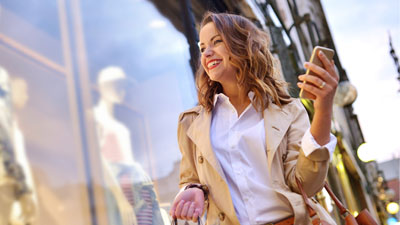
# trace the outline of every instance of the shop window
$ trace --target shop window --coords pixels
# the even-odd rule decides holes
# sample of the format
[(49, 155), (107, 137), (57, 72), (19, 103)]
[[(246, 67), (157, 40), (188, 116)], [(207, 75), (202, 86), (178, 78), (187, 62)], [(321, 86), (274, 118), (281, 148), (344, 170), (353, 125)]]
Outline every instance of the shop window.
[(69, 105), (66, 76), (56, 72), (39, 63), (20, 54), (17, 50), (0, 45), (0, 84), (2, 92), (0, 99), (1, 111), (1, 147), (8, 146), (0, 151), (0, 167), (5, 167), (5, 173), (0, 173), (0, 197), (1, 201), (0, 224), (7, 224), (12, 221), (16, 224), (87, 224), (89, 204), (87, 199), (86, 180), (84, 174), (82, 160), (82, 153), (74, 137), (73, 122)]
[[(176, 131), (179, 113), (197, 104), (193, 74), (189, 63), (190, 59), (188, 40), (182, 32), (184, 23), (180, 16), (181, 6), (175, 2), (136, 0), (110, 1), (33, 1), (25, 2), (5, 0), (0, 3), (0, 145), (4, 151), (0, 151), (0, 198), (8, 201), (0, 201), (0, 224), (6, 224), (12, 220), (16, 223), (43, 224), (89, 224), (94, 223), (120, 225), (133, 224), (169, 224), (168, 212), (172, 201), (178, 191), (180, 154), (176, 138)], [(98, 181), (91, 173), (101, 173), (101, 183), (104, 195), (99, 201), (97, 193)], [(105, 207), (108, 221), (98, 221), (97, 209)], [(96, 133), (95, 153), (99, 157), (93, 157), (90, 133)], [(89, 84), (85, 83), (82, 67), (87, 67)], [(87, 120), (91, 118), (86, 115), (93, 115), (94, 125), (89, 127)], [(89, 93), (92, 98), (89, 107), (84, 97)], [(12, 179), (7, 184), (3, 178), (11, 175)], [(94, 170), (93, 165), (100, 165), (101, 171)], [(83, 39), (84, 45), (76, 44)]]
[[(175, 26), (183, 23), (175, 13), (173, 19), (161, 13), (151, 1), (124, 1), (81, 1), (83, 30), (93, 99), (92, 106), (98, 143), (98, 153), (102, 162), (108, 216), (110, 224), (169, 224), (168, 212), (170, 204), (178, 191), (180, 154), (176, 139), (177, 125), (179, 113), (196, 105), (196, 96), (192, 70), (189, 63), (190, 57), (186, 36)], [(170, 4), (164, 3), (163, 11), (180, 9), (179, 3)]]

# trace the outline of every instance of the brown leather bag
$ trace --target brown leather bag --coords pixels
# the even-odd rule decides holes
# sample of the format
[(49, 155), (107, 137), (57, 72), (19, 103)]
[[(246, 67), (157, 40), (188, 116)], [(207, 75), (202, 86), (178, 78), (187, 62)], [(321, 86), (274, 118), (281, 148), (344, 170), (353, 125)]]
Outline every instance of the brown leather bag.
[[(332, 191), (327, 183), (328, 182), (325, 182), (324, 186), (331, 198), (339, 209), (341, 215), (344, 219), (345, 221), (345, 225), (379, 225), (371, 215), (367, 209), (362, 210), (359, 214), (355, 217), (350, 213), (348, 209), (344, 207), (344, 206)], [(298, 186), (306, 205), (308, 210), (312, 209), (311, 205), (307, 196), (303, 189), (300, 181), (296, 178), (296, 181)], [(328, 224), (326, 221), (321, 220), (321, 224), (323, 225)]]

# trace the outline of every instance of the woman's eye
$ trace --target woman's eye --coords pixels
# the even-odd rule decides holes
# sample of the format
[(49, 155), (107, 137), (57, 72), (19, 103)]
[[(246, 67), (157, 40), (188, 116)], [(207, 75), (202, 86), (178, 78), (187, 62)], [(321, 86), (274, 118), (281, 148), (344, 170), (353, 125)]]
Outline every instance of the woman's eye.
[(200, 48), (200, 52), (203, 53), (205, 50), (205, 48)]
[(213, 44), (215, 45), (223, 41), (219, 39), (218, 39), (216, 40), (215, 40)]

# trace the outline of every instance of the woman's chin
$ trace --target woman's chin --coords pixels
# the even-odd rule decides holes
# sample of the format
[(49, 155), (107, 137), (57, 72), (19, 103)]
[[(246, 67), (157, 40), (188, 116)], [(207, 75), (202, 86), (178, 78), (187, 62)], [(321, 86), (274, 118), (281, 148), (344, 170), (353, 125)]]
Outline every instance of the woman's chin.
[(208, 74), (209, 78), (213, 81), (219, 82), (221, 79), (221, 75), (220, 73), (210, 72)]

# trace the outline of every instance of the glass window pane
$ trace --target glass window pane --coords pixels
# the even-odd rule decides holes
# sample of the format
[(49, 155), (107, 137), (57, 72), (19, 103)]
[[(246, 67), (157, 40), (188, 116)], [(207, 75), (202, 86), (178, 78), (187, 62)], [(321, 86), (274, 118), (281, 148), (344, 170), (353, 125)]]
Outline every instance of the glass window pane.
[[(180, 30), (183, 22), (177, 14), (173, 18), (167, 17), (172, 13), (162, 14), (151, 1), (137, 1), (126, 0), (117, 2), (105, 1), (81, 1), (85, 43), (92, 85), (93, 107), (100, 155), (102, 159), (110, 224), (123, 224), (132, 212), (136, 224), (168, 224), (168, 212), (170, 204), (178, 191), (178, 176), (180, 155), (176, 137), (176, 132), (179, 113), (196, 104), (196, 96), (192, 70), (189, 64), (190, 56), (186, 37)], [(174, 10), (180, 12), (180, 4), (161, 4), (164, 12)]]
[[(14, 157), (10, 160), (3, 151), (0, 155), (0, 163), (13, 168), (21, 167), (21, 174), (12, 172), (12, 168), (4, 174), (0, 174), (0, 180), (11, 176), (10, 182), (0, 183), (0, 200), (9, 197), (9, 201), (0, 201), (1, 206), (0, 217), (6, 219), (8, 213), (3, 209), (8, 209), (14, 219), (21, 215), (23, 222), (31, 224), (88, 224), (90, 219), (85, 176), (80, 148), (74, 136), (73, 123), (70, 112), (67, 87), (66, 76), (44, 66), (19, 54), (13, 50), (0, 45), (0, 66), (3, 71), (0, 76), (2, 81), (1, 88), (8, 84), (10, 89), (1, 96), (0, 101), (2, 115), (3, 119), (6, 111), (11, 113), (2, 123), (10, 124), (11, 128), (8, 133), (8, 137), (12, 144), (10, 155)], [(15, 191), (7, 194), (7, 189)], [(27, 187), (21, 189), (21, 185)], [(3, 132), (1, 138), (5, 137)]]
[(0, 4), (0, 28), (1, 36), (4, 41), (20, 49), (26, 47), (37, 55), (51, 59), (54, 63), (62, 65), (64, 60), (62, 56), (61, 42), (60, 23), (57, 1), (52, 0), (28, 1), (2, 0)]

